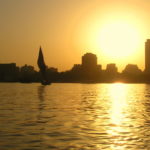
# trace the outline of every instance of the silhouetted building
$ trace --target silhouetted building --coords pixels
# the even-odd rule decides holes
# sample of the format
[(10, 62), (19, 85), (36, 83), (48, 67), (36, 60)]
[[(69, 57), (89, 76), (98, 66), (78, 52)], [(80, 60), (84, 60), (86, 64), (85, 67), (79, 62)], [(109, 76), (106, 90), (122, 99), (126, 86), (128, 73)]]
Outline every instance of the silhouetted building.
[(90, 53), (86, 53), (86, 54), (82, 56), (82, 66), (85, 68), (93, 67), (97, 66), (97, 58), (95, 54)]
[(150, 74), (150, 39), (146, 39), (148, 40), (145, 42), (145, 73)]
[(101, 73), (101, 65), (97, 65), (97, 58), (95, 54), (90, 53), (86, 53), (86, 54), (82, 56), (82, 64), (74, 64), (74, 65), (71, 70), (64, 72), (60, 73), (59, 76), (61, 81), (66, 82), (96, 82), (100, 81)]
[(82, 58), (82, 65), (81, 66), (83, 71), (101, 71), (101, 65), (97, 65), (97, 56), (95, 54), (89, 53), (87, 53), (83, 55)]
[(19, 68), (15, 66), (17, 65), (15, 63), (11, 63), (9, 64), (0, 64), (0, 81), (10, 82), (15, 81), (17, 81), (19, 70)]
[(87, 53), (83, 55), (82, 58), (81, 73), (82, 71), (81, 75), (82, 73), (82, 78), (84, 81), (82, 82), (95, 82), (97, 79), (97, 81), (100, 80), (101, 73), (102, 69), (101, 70), (101, 65), (97, 65), (97, 56), (95, 54), (89, 53)]
[(116, 66), (116, 64), (107, 64), (106, 71), (107, 72), (113, 74), (118, 72), (118, 70)]
[(103, 70), (102, 73), (102, 77), (101, 81), (104, 82), (108, 82), (106, 83), (111, 82), (115, 82), (117, 80), (118, 76), (118, 70), (116, 66), (116, 64), (112, 63), (111, 64), (107, 64), (106, 70)]
[(74, 64), (74, 65), (71, 70), (71, 71), (76, 72), (80, 72), (81, 70), (81, 66), (82, 68), (81, 64)]
[(138, 67), (137, 65), (133, 64), (128, 64), (123, 71), (123, 73), (133, 75), (141, 74), (142, 72)]
[(139, 83), (143, 82), (143, 76), (142, 72), (138, 67), (137, 65), (133, 64), (128, 64), (122, 72), (121, 77), (122, 75), (122, 80), (123, 82), (132, 83)]
[(34, 67), (26, 64), (20, 68), (20, 77), (19, 77), (21, 82), (31, 82), (36, 81), (36, 70), (35, 72)]

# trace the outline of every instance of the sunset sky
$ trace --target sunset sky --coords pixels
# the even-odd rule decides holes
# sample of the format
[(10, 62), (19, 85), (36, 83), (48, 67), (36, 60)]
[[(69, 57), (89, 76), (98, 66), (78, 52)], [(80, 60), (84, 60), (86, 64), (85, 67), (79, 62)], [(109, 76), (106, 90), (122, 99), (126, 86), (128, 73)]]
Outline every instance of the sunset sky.
[(121, 71), (127, 63), (137, 64), (143, 71), (144, 67), (144, 46), (146, 39), (150, 38), (150, 0), (0, 0), (0, 54), (0, 63), (7, 63), (16, 62), (18, 67), (27, 64), (33, 65), (37, 70), (37, 60), (39, 47), (42, 46), (46, 64), (49, 66), (58, 68), (59, 71), (69, 70), (75, 64), (81, 64), (81, 57), (84, 53), (89, 52), (96, 54), (98, 58), (98, 63), (101, 64), (103, 69), (105, 69), (107, 63), (115, 63)]

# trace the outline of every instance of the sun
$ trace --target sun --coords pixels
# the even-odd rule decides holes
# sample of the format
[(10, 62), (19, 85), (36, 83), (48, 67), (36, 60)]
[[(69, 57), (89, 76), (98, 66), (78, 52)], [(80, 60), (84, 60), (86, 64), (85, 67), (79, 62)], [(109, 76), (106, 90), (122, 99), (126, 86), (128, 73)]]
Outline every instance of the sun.
[(100, 47), (101, 52), (110, 57), (111, 58), (121, 58), (130, 56), (134, 54), (137, 50), (139, 46), (140, 38), (139, 32), (135, 25), (127, 22), (119, 21), (115, 21), (104, 25), (100, 30), (98, 39)]

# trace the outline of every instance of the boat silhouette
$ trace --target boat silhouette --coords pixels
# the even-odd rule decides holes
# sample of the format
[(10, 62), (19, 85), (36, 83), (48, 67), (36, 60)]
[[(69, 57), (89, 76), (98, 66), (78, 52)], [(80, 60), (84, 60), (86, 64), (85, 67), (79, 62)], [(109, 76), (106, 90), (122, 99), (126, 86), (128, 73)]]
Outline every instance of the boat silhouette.
[(41, 84), (44, 85), (48, 85), (52, 83), (48, 80), (46, 72), (47, 71), (47, 67), (45, 63), (43, 54), (41, 46), (40, 46), (38, 59), (37, 63), (40, 70), (41, 76)]

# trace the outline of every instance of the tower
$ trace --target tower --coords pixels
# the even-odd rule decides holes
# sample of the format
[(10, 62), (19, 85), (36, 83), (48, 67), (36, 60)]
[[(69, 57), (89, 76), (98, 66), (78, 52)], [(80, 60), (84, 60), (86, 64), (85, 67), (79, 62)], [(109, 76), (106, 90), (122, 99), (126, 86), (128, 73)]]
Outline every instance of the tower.
[(145, 73), (150, 74), (150, 39), (146, 39), (148, 40), (145, 42)]
[(91, 68), (95, 68), (97, 65), (97, 58), (95, 54), (90, 53), (86, 53), (83, 57), (82, 55), (82, 65), (83, 67), (88, 69)]

